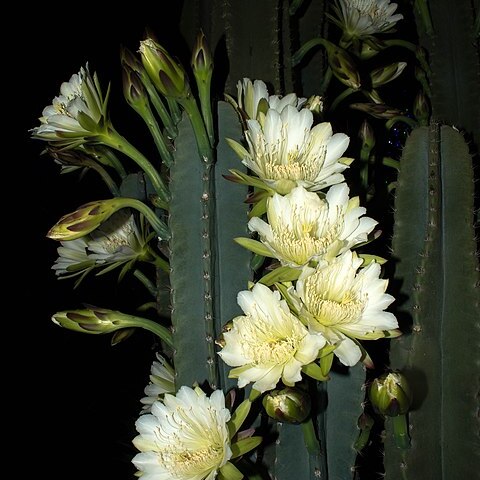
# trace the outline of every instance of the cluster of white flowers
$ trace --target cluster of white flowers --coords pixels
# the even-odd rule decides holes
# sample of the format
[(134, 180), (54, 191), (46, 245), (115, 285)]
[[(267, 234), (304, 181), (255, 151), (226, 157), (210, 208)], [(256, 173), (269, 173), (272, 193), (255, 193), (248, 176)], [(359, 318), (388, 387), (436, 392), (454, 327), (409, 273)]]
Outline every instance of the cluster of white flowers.
[[(385, 293), (388, 281), (380, 279), (380, 265), (374, 261), (362, 269), (363, 261), (352, 249), (367, 241), (377, 222), (365, 215), (367, 209), (360, 207), (358, 197), (350, 198), (348, 188), (341, 173), (348, 165), (340, 158), (348, 147), (349, 139), (344, 133), (333, 134), (329, 122), (313, 126), (313, 115), (294, 94), (285, 97), (269, 96), (264, 82), (245, 79), (239, 84), (238, 106), (247, 118), (245, 136), (249, 148), (230, 142), (245, 164), (274, 192), (266, 202), (266, 219), (256, 216), (250, 219), (248, 226), (282, 267), (299, 271), (295, 281), (284, 284), (280, 291), (258, 283), (249, 291), (239, 292), (238, 302), (245, 314), (234, 319), (231, 328), (223, 334), (224, 346), (219, 354), (226, 363), (234, 368), (230, 372), (231, 378), (238, 378), (239, 388), (253, 382), (253, 388), (261, 392), (273, 389), (280, 380), (289, 387), (301, 379), (302, 368), (314, 362), (321, 356), (323, 348), (334, 349), (334, 353), (344, 365), (353, 366), (366, 355), (358, 341), (397, 335), (398, 324), (394, 315), (384, 311), (395, 299)], [(330, 187), (326, 193), (318, 191)]]

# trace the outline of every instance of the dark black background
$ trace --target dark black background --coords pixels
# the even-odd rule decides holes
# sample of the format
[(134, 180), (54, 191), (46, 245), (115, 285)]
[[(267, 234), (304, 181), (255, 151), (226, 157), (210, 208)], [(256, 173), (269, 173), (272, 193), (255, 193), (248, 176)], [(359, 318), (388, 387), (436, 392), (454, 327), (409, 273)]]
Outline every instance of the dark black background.
[(4, 33), (4, 101), (10, 106), (7, 136), (4, 131), (4, 227), (4, 278), (8, 284), (4, 302), (8, 309), (4, 334), (4, 371), (11, 382), (4, 416), (13, 421), (3, 434), (9, 435), (12, 452), (6, 468), (22, 478), (46, 477), (50, 479), (133, 479), (132, 456), (136, 453), (130, 442), (135, 435), (134, 426), (155, 349), (154, 339), (150, 334), (139, 332), (122, 344), (112, 347), (108, 336), (87, 336), (60, 329), (50, 321), (51, 315), (61, 309), (80, 307), (82, 301), (116, 309), (128, 304), (130, 296), (143, 296), (133, 282), (115, 285), (115, 277), (96, 279), (92, 277), (72, 293), (73, 282), (56, 280), (50, 268), (55, 259), (57, 243), (45, 238), (45, 234), (60, 216), (93, 199), (109, 197), (108, 193), (92, 173), (80, 182), (77, 175), (59, 176), (59, 167), (47, 156), (41, 156), (42, 142), (30, 140), (28, 130), (37, 125), (43, 108), (58, 94), (59, 86), (88, 61), (92, 71), (97, 71), (104, 87), (112, 81), (112, 117), (118, 129), (127, 134), (136, 114), (125, 106), (121, 92), (120, 43), (135, 51), (146, 27), (150, 27), (165, 46), (173, 51), (184, 48), (177, 30), (182, 1), (132, 2), (124, 7), (106, 8), (99, 2), (67, 4), (41, 3), (24, 9), (16, 5), (4, 23), (13, 23)]

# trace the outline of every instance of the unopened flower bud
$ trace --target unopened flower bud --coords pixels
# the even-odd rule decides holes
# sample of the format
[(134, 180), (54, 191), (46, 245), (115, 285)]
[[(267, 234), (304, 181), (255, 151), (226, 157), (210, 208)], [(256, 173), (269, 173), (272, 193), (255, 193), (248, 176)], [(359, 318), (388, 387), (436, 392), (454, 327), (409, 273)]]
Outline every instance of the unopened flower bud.
[(265, 395), (262, 402), (267, 414), (272, 418), (278, 421), (289, 423), (300, 423), (306, 419), (310, 412), (311, 406), (311, 402), (308, 393), (296, 388), (287, 387), (280, 390), (274, 390)]
[(408, 64), (405, 62), (396, 62), (389, 65), (377, 68), (373, 70), (370, 74), (372, 86), (374, 88), (381, 86), (392, 81), (398, 77), (403, 71)]
[(392, 108), (384, 104), (368, 103), (353, 103), (349, 107), (367, 113), (376, 118), (383, 119), (390, 119), (397, 116), (402, 115), (402, 113), (399, 109)]
[(73, 331), (92, 334), (104, 334), (113, 332), (124, 327), (121, 320), (122, 313), (101, 308), (93, 307), (84, 309), (78, 310), (71, 310), (58, 312), (52, 316), (52, 320), (55, 324)]
[(386, 45), (380, 40), (372, 37), (366, 39), (362, 42), (360, 56), (361, 60), (367, 60), (373, 57), (386, 48)]
[(430, 108), (428, 100), (425, 94), (421, 90), (417, 95), (414, 101), (413, 108), (413, 112), (415, 116), (421, 125), (427, 125), (429, 120), (430, 114)]
[(134, 70), (125, 64), (122, 64), (123, 92), (126, 100), (129, 105), (137, 111), (142, 111), (147, 106), (148, 102), (146, 91), (139, 74)]
[(323, 44), (326, 49), (328, 57), (328, 61), (332, 71), (339, 81), (348, 87), (357, 90), (361, 87), (361, 81), (359, 72), (358, 72), (353, 59), (347, 51), (338, 47), (330, 42), (324, 40)]
[(56, 240), (64, 241), (73, 240), (84, 236), (93, 231), (105, 221), (114, 213), (118, 210), (123, 207), (123, 199), (119, 197), (113, 199), (94, 201), (83, 205), (73, 212), (62, 217), (48, 232), (47, 237)]
[(311, 95), (307, 100), (304, 106), (317, 115), (322, 113), (324, 108), (323, 104), (323, 100), (321, 96), (317, 95)]
[(205, 35), (201, 30), (197, 36), (197, 37), (195, 46), (192, 53), (192, 61), (191, 63), (194, 74), (196, 78), (204, 80), (210, 78), (212, 74), (213, 68), (213, 61), (210, 50), (207, 44)]
[(371, 151), (375, 145), (375, 137), (373, 129), (368, 121), (365, 119), (362, 123), (359, 132), (359, 137), (362, 142), (362, 147)]
[(381, 414), (393, 417), (400, 415), (404, 415), (410, 408), (412, 401), (412, 395), (405, 376), (398, 372), (392, 372), (383, 375), (375, 379), (371, 384), (368, 391), (370, 400), (375, 411)]
[(153, 40), (149, 38), (140, 42), (140, 52), (143, 64), (148, 75), (159, 92), (168, 97), (172, 97), (178, 99), (190, 96), (190, 89), (185, 71), (181, 65), (175, 62), (165, 49)]

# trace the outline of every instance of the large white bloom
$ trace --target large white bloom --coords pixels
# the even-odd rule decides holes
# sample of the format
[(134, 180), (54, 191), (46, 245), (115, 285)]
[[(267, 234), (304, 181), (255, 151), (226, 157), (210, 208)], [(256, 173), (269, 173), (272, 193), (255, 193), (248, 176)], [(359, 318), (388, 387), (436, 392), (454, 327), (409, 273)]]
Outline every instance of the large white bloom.
[(232, 456), (227, 424), (230, 418), (230, 412), (225, 406), (225, 397), (221, 390), (214, 391), (209, 399), (200, 388), (192, 389), (183, 385), (175, 396), (166, 393), (163, 403), (158, 401), (152, 405), (151, 414), (142, 415), (136, 422), (136, 427), (139, 434), (133, 441), (136, 448), (141, 452), (132, 459), (133, 463), (142, 473), (142, 480), (214, 480), (218, 471)]
[(397, 3), (390, 3), (390, 0), (338, 0), (337, 4), (334, 9), (338, 18), (333, 18), (334, 22), (342, 28), (347, 38), (361, 38), (390, 30), (399, 20), (403, 19), (403, 15), (394, 13), (397, 8)]
[(238, 101), (238, 105), (243, 111), (249, 119), (257, 119), (258, 115), (262, 110), (265, 115), (267, 108), (275, 109), (280, 114), (284, 108), (289, 105), (295, 107), (298, 111), (305, 103), (307, 98), (299, 98), (295, 93), (291, 93), (284, 96), (276, 95), (269, 95), (266, 84), (261, 80), (255, 80), (252, 82), (249, 78), (245, 78), (237, 83)]
[(284, 266), (299, 267), (306, 265), (311, 261), (317, 261), (323, 258), (330, 259), (343, 252), (367, 240), (367, 236), (378, 222), (368, 217), (359, 218), (366, 213), (366, 209), (360, 206), (358, 197), (348, 199), (349, 190), (345, 183), (330, 188), (324, 200), (315, 193), (309, 192), (302, 187), (297, 187), (284, 197), (276, 193), (267, 202), (267, 213), (268, 223), (257, 217), (253, 217), (248, 224), (250, 230), (258, 232), (261, 241)]
[(97, 128), (105, 116), (105, 105), (96, 76), (91, 76), (87, 68), (81, 68), (78, 74), (73, 74), (68, 82), (61, 83), (60, 95), (54, 98), (51, 105), (45, 107), (40, 118), (41, 125), (33, 129), (33, 137), (62, 144), (76, 143), (81, 144), (83, 138), (98, 133)]
[(145, 396), (140, 400), (143, 405), (142, 413), (151, 413), (151, 407), (155, 401), (160, 400), (164, 394), (175, 392), (175, 373), (173, 368), (164, 357), (157, 353), (156, 356), (157, 360), (153, 362), (151, 367), (150, 382), (144, 389)]
[(325, 340), (321, 334), (312, 334), (307, 329), (290, 311), (285, 301), (281, 299), (278, 291), (273, 291), (261, 284), (256, 284), (251, 291), (243, 291), (238, 294), (238, 302), (245, 314), (234, 319), (232, 328), (223, 334), (225, 345), (219, 355), (229, 365), (235, 367), (230, 372), (230, 378), (238, 378), (238, 386), (243, 387), (253, 381), (253, 388), (261, 392), (273, 389), (281, 378), (285, 385), (292, 386), (301, 379), (301, 367), (312, 362), (317, 358), (318, 351), (325, 345)]
[(52, 267), (55, 271), (56, 275), (65, 278), (81, 275), (80, 281), (88, 272), (97, 267), (103, 267), (103, 271), (109, 271), (121, 265), (141, 259), (148, 259), (147, 242), (143, 232), (139, 230), (134, 217), (127, 208), (119, 211), (114, 214), (96, 230), (90, 234), (75, 240), (63, 241), (57, 251), (59, 256)]
[(386, 335), (397, 336), (398, 321), (392, 313), (383, 311), (395, 300), (392, 296), (385, 293), (389, 280), (379, 279), (380, 267), (375, 261), (359, 271), (362, 260), (349, 250), (330, 262), (322, 262), (314, 269), (305, 266), (294, 290), (290, 288), (289, 293), (295, 301), (300, 316), (309, 326), (310, 330), (322, 333), (330, 344), (338, 346), (334, 352), (343, 364), (353, 367), (360, 359), (362, 354), (358, 344), (351, 339), (376, 339), (385, 337)]
[(248, 150), (234, 141), (229, 142), (241, 158), (243, 163), (268, 185), (279, 193), (286, 194), (296, 186), (302, 186), (310, 190), (315, 191), (342, 182), (344, 178), (341, 172), (347, 168), (347, 164), (342, 162), (342, 156), (349, 144), (349, 137), (342, 133), (333, 134), (331, 124), (327, 122), (320, 123), (312, 128), (313, 120), (313, 113), (307, 109), (298, 110), (291, 105), (287, 105), (280, 113), (271, 107), (267, 112), (263, 124), (256, 120), (247, 120), (248, 129), (245, 134), (248, 145)]

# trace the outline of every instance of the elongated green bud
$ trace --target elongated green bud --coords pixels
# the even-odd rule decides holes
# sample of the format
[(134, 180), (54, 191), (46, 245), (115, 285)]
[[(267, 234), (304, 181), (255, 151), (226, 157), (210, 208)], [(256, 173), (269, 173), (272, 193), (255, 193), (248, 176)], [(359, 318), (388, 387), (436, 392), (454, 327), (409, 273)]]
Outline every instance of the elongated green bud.
[(112, 333), (121, 329), (142, 328), (153, 333), (170, 346), (172, 346), (171, 332), (166, 328), (149, 319), (122, 313), (123, 312), (91, 306), (87, 306), (85, 309), (69, 310), (58, 312), (52, 316), (52, 320), (55, 324), (73, 331), (90, 334), (105, 334)]
[(362, 149), (368, 150), (370, 152), (375, 145), (375, 135), (373, 129), (368, 121), (365, 119), (362, 123), (359, 132), (359, 137), (362, 142)]
[(311, 402), (308, 393), (296, 388), (287, 387), (281, 390), (274, 390), (265, 395), (262, 402), (267, 414), (272, 418), (278, 421), (290, 423), (300, 423), (308, 417), (311, 407)]
[(191, 64), (196, 80), (205, 82), (210, 80), (213, 70), (213, 60), (203, 31), (200, 31), (197, 37), (195, 45), (192, 54), (192, 59)]
[(86, 235), (94, 230), (110, 217), (113, 213), (123, 207), (123, 203), (121, 198), (115, 198), (104, 200), (94, 201), (83, 205), (73, 212), (62, 217), (47, 233), (47, 237), (54, 240), (65, 241), (76, 239)]
[(165, 49), (153, 40), (149, 38), (140, 42), (140, 51), (142, 62), (148, 75), (159, 92), (168, 97), (172, 97), (176, 99), (180, 99), (188, 97), (191, 93), (186, 73), (181, 65), (175, 62)]
[(413, 112), (420, 124), (424, 126), (428, 125), (429, 120), (430, 116), (430, 106), (427, 97), (421, 90), (415, 98), (413, 106)]
[(353, 59), (347, 51), (325, 40), (323, 44), (326, 48), (329, 64), (332, 69), (332, 71), (339, 81), (348, 87), (357, 90), (361, 87), (361, 82), (360, 75), (356, 67)]
[(128, 64), (122, 63), (122, 68), (123, 90), (124, 96), (127, 102), (135, 111), (140, 112), (144, 111), (148, 104), (148, 99), (145, 88), (138, 73), (127, 65)]
[(380, 67), (373, 70), (370, 74), (373, 89), (374, 88), (386, 84), (392, 81), (398, 77), (403, 71), (408, 64), (405, 62), (396, 62), (389, 65)]
[(412, 401), (412, 395), (406, 379), (400, 372), (392, 372), (383, 375), (375, 379), (371, 384), (368, 391), (369, 397), (373, 407), (378, 413), (393, 417), (405, 414), (410, 408)]
[(370, 103), (351, 103), (350, 108), (361, 111), (367, 113), (376, 118), (383, 119), (390, 119), (394, 117), (402, 115), (402, 112), (399, 110), (388, 106), (384, 104)]

